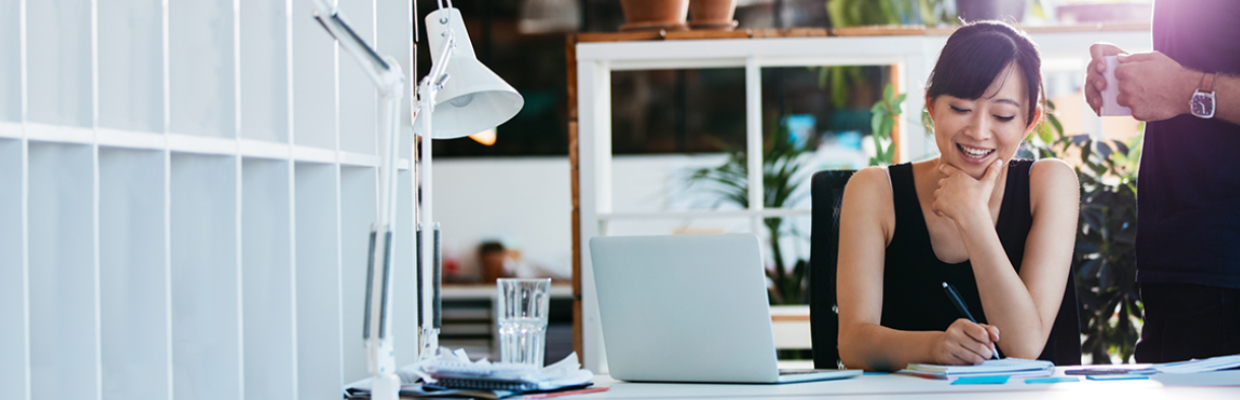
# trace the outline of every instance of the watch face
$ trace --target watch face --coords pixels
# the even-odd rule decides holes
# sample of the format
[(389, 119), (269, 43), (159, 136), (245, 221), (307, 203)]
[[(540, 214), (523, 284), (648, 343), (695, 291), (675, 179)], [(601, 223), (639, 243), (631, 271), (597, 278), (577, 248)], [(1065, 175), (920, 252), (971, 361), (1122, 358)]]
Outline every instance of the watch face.
[(1213, 116), (1215, 107), (1213, 93), (1207, 93), (1195, 92), (1191, 101), (1191, 110), (1193, 115), (1203, 118), (1210, 118)]

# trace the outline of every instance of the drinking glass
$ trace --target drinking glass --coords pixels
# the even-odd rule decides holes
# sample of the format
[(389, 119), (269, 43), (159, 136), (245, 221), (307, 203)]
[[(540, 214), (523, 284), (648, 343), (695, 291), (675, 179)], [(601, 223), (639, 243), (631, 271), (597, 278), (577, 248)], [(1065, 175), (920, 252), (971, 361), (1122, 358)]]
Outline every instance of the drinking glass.
[(515, 279), (503, 278), (497, 280), (498, 296), (498, 316), (501, 362), (526, 364), (542, 367), (544, 362), (545, 336), (548, 320), (550, 278), (534, 279)]

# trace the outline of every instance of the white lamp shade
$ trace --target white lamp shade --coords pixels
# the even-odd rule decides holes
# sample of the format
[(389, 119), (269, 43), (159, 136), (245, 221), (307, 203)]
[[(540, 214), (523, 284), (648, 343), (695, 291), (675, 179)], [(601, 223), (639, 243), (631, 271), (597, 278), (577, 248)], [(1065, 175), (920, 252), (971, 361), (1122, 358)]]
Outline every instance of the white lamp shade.
[[(428, 14), (425, 20), (427, 29), (430, 54), (432, 58), (432, 68), (439, 63), (447, 31), (452, 30), (457, 45), (448, 61), (446, 72), (448, 79), (435, 97), (432, 114), (432, 132), (429, 137), (436, 139), (448, 139), (468, 136), (499, 125), (515, 116), (523, 106), (524, 99), (514, 88), (476, 59), (475, 54), (459, 10), (454, 8), (442, 8)], [(414, 129), (422, 129), (416, 123)]]

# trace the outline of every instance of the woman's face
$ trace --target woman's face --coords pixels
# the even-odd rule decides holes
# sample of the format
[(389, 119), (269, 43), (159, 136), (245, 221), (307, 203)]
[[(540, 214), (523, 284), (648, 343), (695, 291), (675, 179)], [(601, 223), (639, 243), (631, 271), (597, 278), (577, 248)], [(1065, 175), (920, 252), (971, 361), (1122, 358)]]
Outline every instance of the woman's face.
[(988, 166), (998, 159), (1005, 163), (1013, 157), (1024, 137), (1032, 130), (1027, 120), (1027, 91), (1023, 74), (1014, 62), (999, 73), (980, 98), (973, 100), (963, 99), (944, 94), (932, 99), (930, 109), (937, 145), (941, 153), (941, 161), (955, 167), (977, 179), (983, 177)]

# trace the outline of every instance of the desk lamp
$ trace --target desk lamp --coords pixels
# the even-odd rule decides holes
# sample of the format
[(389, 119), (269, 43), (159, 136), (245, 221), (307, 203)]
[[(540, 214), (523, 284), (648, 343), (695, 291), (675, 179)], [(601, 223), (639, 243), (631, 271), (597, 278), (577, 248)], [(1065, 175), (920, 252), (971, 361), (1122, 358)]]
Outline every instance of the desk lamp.
[[(418, 174), (421, 188), (418, 217), (419, 227), (419, 266), (433, 266), (420, 269), (420, 305), (422, 318), (420, 322), (420, 354), (432, 355), (438, 345), (441, 304), (438, 296), (441, 274), (432, 235), (438, 229), (433, 219), (431, 151), (431, 139), (448, 139), (464, 137), (491, 129), (515, 116), (523, 106), (523, 97), (501, 78), (477, 60), (459, 11), (452, 7), (451, 0), (437, 2), (440, 8), (426, 16), (425, 23), (432, 62), (431, 72), (418, 85), (418, 109), (415, 116), (414, 131), (420, 138), (420, 151), (418, 155)], [(432, 129), (432, 119), (436, 122)]]
[[(322, 0), (313, 0), (315, 18), (360, 65), (378, 88), (383, 98), (381, 121), (382, 141), (379, 171), (379, 205), (370, 238), (363, 334), (371, 378), (371, 398), (378, 400), (397, 400), (401, 382), (396, 375), (391, 326), (393, 237), (395, 233), (396, 197), (396, 163), (399, 145), (398, 129), (405, 77), (396, 59), (379, 55), (346, 24), (336, 9)], [(415, 131), (421, 138), (422, 157), (418, 157), (418, 170), (421, 186), (418, 219), (420, 227), (432, 227), (431, 210), (430, 138), (458, 138), (494, 127), (513, 117), (523, 105), (523, 99), (515, 90), (477, 60), (467, 35), (458, 45), (454, 31), (466, 32), (458, 10), (452, 8), (449, 0), (446, 8), (441, 0), (440, 9), (427, 15), (429, 40), (431, 44), (432, 70), (419, 84), (417, 104), (414, 109)], [(419, 358), (432, 357), (438, 347), (439, 301), (439, 266), (435, 259), (431, 229), (418, 229), (418, 260), (420, 324)], [(438, 129), (432, 130), (431, 115), (442, 121)], [(380, 261), (381, 269), (375, 270)]]

